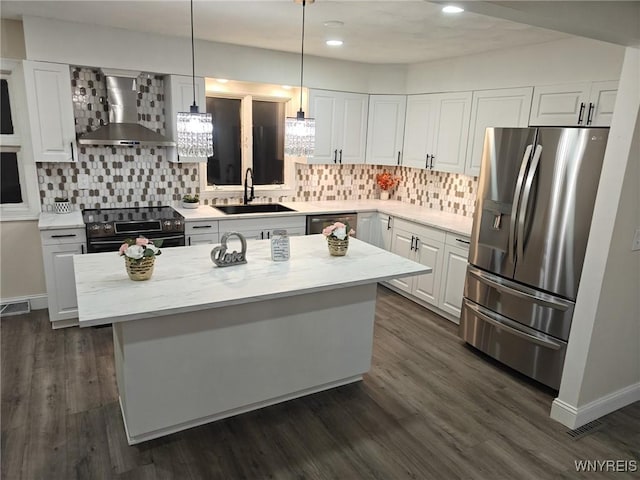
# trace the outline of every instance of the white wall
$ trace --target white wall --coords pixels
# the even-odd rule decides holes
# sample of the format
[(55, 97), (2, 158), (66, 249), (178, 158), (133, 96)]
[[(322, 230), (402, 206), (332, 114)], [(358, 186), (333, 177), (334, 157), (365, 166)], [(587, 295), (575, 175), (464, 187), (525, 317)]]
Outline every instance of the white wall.
[[(150, 34), (99, 26), (33, 17), (24, 17), (24, 27), (27, 58), (83, 66), (108, 67), (159, 73), (191, 75), (190, 39)], [(197, 40), (195, 47), (195, 61), (196, 75), (264, 83), (298, 85), (300, 80), (300, 55), (296, 54)], [(350, 91), (367, 93), (371, 89), (395, 93), (404, 88), (405, 68), (392, 65), (372, 65), (313, 57), (305, 55), (304, 84), (308, 87)]]
[(627, 48), (601, 177), (575, 310), (560, 391), (552, 407), (551, 416), (573, 429), (625, 405), (640, 399), (640, 251), (631, 252), (633, 233), (640, 223), (640, 49)]
[(578, 37), (533, 45), (486, 52), (471, 56), (465, 56), (412, 65), (408, 67), (406, 93), (418, 93), (456, 91), (567, 83), (581, 81), (615, 80), (619, 78), (624, 55), (624, 47)]

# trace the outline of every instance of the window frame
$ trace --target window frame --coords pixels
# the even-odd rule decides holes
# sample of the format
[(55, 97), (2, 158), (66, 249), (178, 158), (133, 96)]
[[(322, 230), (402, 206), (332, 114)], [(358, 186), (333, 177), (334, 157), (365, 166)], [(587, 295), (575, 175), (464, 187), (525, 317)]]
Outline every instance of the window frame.
[[(241, 164), (242, 172), (240, 185), (207, 185), (207, 168), (208, 162), (202, 162), (199, 167), (200, 189), (200, 197), (210, 199), (236, 197), (244, 195), (243, 181), (246, 170), (253, 167), (252, 106), (253, 100), (285, 104), (285, 117), (289, 115), (291, 104), (291, 98), (236, 92), (211, 92), (207, 97), (229, 98), (241, 100)], [(256, 196), (292, 196), (295, 192), (295, 158), (284, 154), (283, 179), (283, 184), (255, 185), (254, 190)]]
[(36, 166), (31, 145), (28, 122), (26, 94), (22, 61), (4, 58), (0, 58), (0, 78), (7, 80), (14, 133), (5, 135), (0, 134), (0, 151), (15, 152), (17, 159), (20, 187), (23, 201), (19, 203), (12, 203), (0, 204), (0, 222), (9, 221), (36, 220), (41, 212)]

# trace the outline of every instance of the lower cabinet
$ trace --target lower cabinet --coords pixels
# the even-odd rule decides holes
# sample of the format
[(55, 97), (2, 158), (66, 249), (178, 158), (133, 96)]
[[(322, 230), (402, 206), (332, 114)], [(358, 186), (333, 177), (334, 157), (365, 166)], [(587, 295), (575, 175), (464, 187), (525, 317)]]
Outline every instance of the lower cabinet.
[(73, 261), (73, 256), (85, 253), (86, 238), (84, 229), (62, 229), (58, 230), (45, 230), (41, 231), (43, 258), (47, 291), (49, 317), (53, 328), (59, 328), (69, 326), (78, 325), (78, 310)]
[(469, 238), (447, 233), (443, 258), (443, 272), (439, 302), (439, 307), (445, 312), (449, 314), (459, 323), (468, 258), (469, 250)]
[(401, 219), (393, 218), (388, 222), (392, 225), (391, 252), (431, 267), (433, 273), (391, 280), (388, 285), (406, 296), (454, 322), (459, 323), (467, 263), (469, 238), (453, 234)]
[(284, 216), (280, 217), (240, 219), (219, 220), (219, 234), (221, 238), (224, 233), (231, 232), (237, 232), (243, 235), (247, 239), (269, 239), (275, 230), (286, 230), (288, 236), (305, 235), (306, 231), (306, 216)]
[(206, 220), (208, 221), (191, 221), (187, 220), (185, 223), (185, 242), (187, 246), (202, 244), (215, 244), (219, 242), (218, 221)]
[(389, 251), (391, 248), (391, 229), (392, 217), (386, 214), (375, 212), (358, 213), (358, 222), (355, 237), (370, 244)]

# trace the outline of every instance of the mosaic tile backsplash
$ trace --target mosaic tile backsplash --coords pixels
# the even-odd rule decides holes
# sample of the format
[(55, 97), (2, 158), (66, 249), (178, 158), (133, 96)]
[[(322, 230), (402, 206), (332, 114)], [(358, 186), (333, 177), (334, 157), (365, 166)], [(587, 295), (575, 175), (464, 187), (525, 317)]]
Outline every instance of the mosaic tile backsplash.
[[(38, 163), (37, 167), (42, 211), (53, 211), (54, 197), (68, 196), (77, 209), (169, 205), (177, 203), (183, 194), (193, 194), (199, 192), (198, 164), (178, 164), (167, 162), (164, 148), (87, 146), (79, 148), (79, 159), (77, 163)], [(391, 191), (391, 198), (413, 204), (466, 216), (472, 216), (478, 184), (476, 177), (404, 167), (384, 167), (372, 165), (317, 165), (295, 164), (295, 187), (293, 195), (256, 198), (256, 202), (339, 200), (343, 201), (379, 198), (380, 191), (375, 182), (375, 175), (385, 170), (402, 178), (400, 184)], [(72, 91), (77, 134), (94, 130), (108, 121), (105, 81), (99, 70), (86, 68), (71, 67)], [(143, 74), (138, 77), (138, 111), (140, 123), (160, 133), (165, 134), (164, 103), (164, 82), (162, 77)], [(240, 192), (237, 197), (227, 195), (218, 198), (202, 199), (205, 204), (242, 203), (242, 196)], [(79, 189), (78, 174), (89, 174), (89, 189)]]

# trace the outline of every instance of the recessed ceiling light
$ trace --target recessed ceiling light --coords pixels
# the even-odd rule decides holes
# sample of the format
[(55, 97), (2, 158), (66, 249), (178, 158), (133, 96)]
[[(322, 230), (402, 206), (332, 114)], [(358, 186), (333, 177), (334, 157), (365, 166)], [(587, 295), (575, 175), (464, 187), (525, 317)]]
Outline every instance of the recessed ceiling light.
[(442, 11), (446, 13), (460, 13), (464, 11), (464, 9), (456, 6), (446, 6), (442, 8)]
[(341, 46), (343, 45), (343, 41), (341, 40), (327, 40), (326, 43), (329, 46)]
[(326, 27), (334, 28), (339, 27), (345, 26), (343, 25), (345, 24), (341, 21), (327, 21), (322, 24)]
[(228, 82), (228, 79), (224, 79), (220, 78), (221, 79), (217, 79), (217, 82), (222, 83), (223, 83), (223, 84)]

